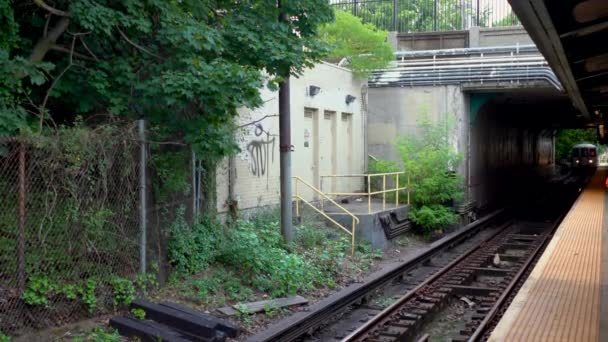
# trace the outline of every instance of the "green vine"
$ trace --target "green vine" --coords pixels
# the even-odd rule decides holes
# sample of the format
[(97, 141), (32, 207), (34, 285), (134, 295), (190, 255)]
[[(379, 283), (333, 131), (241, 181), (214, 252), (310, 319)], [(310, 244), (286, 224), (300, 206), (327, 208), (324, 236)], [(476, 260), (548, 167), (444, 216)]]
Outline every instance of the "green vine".
[(95, 291), (98, 285), (98, 284), (95, 278), (90, 278), (86, 280), (86, 281), (84, 286), (80, 289), (80, 294), (83, 301), (86, 306), (87, 306), (89, 313), (94, 313), (97, 308), (98, 301), (96, 296)]
[(110, 282), (112, 286), (113, 290), (113, 296), (112, 301), (115, 308), (122, 305), (129, 306), (135, 298), (135, 288), (131, 280), (117, 277), (114, 277)]
[(29, 305), (48, 305), (49, 303), (48, 299), (49, 295), (55, 288), (47, 277), (36, 276), (32, 276), (29, 281), (25, 290), (22, 296), (23, 300)]
[(143, 320), (145, 319), (146, 313), (144, 309), (140, 308), (134, 308), (130, 311), (133, 316), (138, 319)]

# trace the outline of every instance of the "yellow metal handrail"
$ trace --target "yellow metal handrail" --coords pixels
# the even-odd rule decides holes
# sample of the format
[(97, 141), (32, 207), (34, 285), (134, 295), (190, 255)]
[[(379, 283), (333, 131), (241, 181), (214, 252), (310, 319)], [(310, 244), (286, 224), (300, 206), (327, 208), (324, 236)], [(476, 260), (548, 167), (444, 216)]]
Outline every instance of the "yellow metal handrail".
[[(335, 225), (337, 226), (351, 236), (351, 255), (354, 255), (355, 237), (356, 226), (359, 222), (359, 219), (352, 213), (348, 210), (343, 207), (336, 202), (327, 195), (301, 178), (296, 176), (293, 178), (295, 182), (295, 193), (294, 197), (296, 201), (296, 217), (300, 217), (299, 206), (299, 202), (302, 201)], [(348, 229), (311, 203), (302, 197), (299, 192), (299, 182), (305, 185), (311, 190), (322, 198), (327, 200), (352, 218), (352, 229), (349, 231)]]
[[(403, 190), (407, 190), (407, 204), (410, 205), (410, 193), (409, 189), (410, 185), (410, 179), (408, 174), (407, 179), (407, 186), (403, 187), (399, 187), (399, 179), (400, 175), (405, 175), (405, 172), (388, 172), (384, 173), (364, 174), (324, 175), (320, 176), (321, 182), (321, 190), (322, 192), (323, 178), (367, 178), (367, 192), (360, 193), (346, 192), (325, 192), (323, 193), (329, 196), (367, 196), (368, 200), (368, 213), (371, 213), (371, 199), (372, 195), (382, 194), (382, 207), (384, 211), (386, 208), (386, 193), (395, 192), (395, 207), (398, 207), (399, 203), (399, 191)], [(371, 191), (371, 181), (373, 177), (382, 177), (382, 183), (383, 185), (382, 190), (376, 191)], [(386, 176), (394, 176), (395, 180), (395, 187), (390, 189), (386, 189)]]

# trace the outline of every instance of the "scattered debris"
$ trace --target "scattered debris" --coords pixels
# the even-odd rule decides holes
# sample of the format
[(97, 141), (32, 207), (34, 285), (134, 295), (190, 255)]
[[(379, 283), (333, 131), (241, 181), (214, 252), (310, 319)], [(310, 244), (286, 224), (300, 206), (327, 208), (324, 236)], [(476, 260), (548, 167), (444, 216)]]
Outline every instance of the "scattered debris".
[(341, 200), (341, 203), (346, 204), (350, 203), (349, 202), (349, 199), (347, 198), (345, 198)]
[(499, 254), (495, 254), (494, 258), (493, 259), (493, 264), (496, 266), (500, 266), (501, 264), (501, 260)]
[(357, 202), (363, 202), (363, 199), (362, 198), (358, 198), (354, 200)]
[(217, 311), (226, 316), (233, 316), (243, 309), (247, 311), (247, 313), (255, 313), (264, 311), (270, 308), (280, 308), (284, 307), (300, 305), (304, 305), (308, 303), (308, 301), (306, 298), (299, 296), (290, 297), (267, 300), (249, 303), (245, 303), (238, 305), (234, 305), (231, 307), (225, 307), (217, 309)]
[(469, 299), (465, 297), (461, 297), (460, 300), (464, 301), (469, 307), (473, 307), (475, 304), (474, 302)]

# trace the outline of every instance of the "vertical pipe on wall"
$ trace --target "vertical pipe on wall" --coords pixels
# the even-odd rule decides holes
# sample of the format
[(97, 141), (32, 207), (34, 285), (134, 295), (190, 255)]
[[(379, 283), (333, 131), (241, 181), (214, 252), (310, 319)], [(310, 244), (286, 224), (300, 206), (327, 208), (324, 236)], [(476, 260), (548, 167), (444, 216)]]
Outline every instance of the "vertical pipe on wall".
[(138, 129), (140, 144), (140, 227), (141, 231), (140, 248), (140, 273), (146, 273), (146, 250), (147, 220), (146, 205), (147, 207), (146, 194), (146, 166), (147, 164), (145, 128), (145, 120), (141, 118), (138, 122)]

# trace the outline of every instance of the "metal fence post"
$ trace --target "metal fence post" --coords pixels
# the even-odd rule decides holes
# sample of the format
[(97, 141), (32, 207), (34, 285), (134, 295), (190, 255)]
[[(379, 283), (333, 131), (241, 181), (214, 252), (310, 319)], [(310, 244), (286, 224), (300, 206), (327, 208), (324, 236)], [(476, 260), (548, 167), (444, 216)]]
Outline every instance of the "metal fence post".
[(437, 12), (438, 0), (434, 0), (433, 17), (433, 27), (434, 31), (437, 31)]
[(196, 168), (197, 170), (196, 163), (196, 152), (195, 154), (193, 147), (192, 149), (191, 157), (192, 169), (192, 215), (193, 223), (194, 223), (196, 219), (198, 214), (197, 199), (197, 177)]
[(399, 187), (400, 189), (399, 182), (399, 174), (396, 174), (396, 178), (395, 182), (396, 182), (395, 186), (396, 190), (396, 207), (400, 206), (399, 205)]
[(147, 158), (145, 130), (145, 120), (141, 118), (138, 122), (138, 129), (140, 144), (140, 225), (141, 229), (140, 250), (140, 270), (142, 274), (146, 273), (146, 251), (147, 219), (147, 215), (146, 211), (147, 207), (146, 194), (146, 172)]
[(477, 0), (477, 4), (476, 17), (476, 26), (480, 26), (480, 0)]
[(19, 184), (18, 193), (19, 228), (17, 251), (17, 277), (18, 287), (21, 292), (25, 289), (26, 279), (25, 251), (26, 245), (25, 224), (26, 226), (26, 181), (25, 158), (26, 151), (25, 148), (25, 143), (19, 143), (19, 165), (18, 167), (19, 171), (18, 180)]
[(397, 0), (393, 0), (393, 19), (392, 23), (393, 31), (396, 32), (398, 31), (397, 15), (398, 13), (397, 4)]
[(353, 0), (353, 15), (356, 16), (357, 16), (357, 0)]

